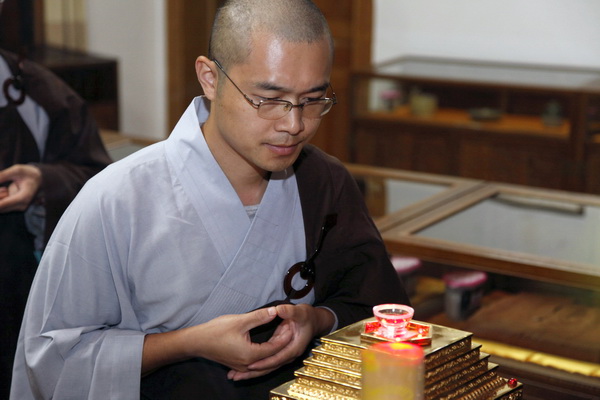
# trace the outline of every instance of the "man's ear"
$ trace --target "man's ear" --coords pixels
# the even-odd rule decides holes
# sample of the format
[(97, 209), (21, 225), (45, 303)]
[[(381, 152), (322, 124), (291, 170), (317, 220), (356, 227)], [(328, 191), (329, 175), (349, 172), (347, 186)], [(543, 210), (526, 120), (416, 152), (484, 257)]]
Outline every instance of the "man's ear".
[(198, 80), (202, 87), (205, 95), (209, 100), (213, 101), (216, 97), (218, 78), (218, 74), (215, 63), (204, 56), (200, 56), (196, 59), (195, 66), (196, 72)]

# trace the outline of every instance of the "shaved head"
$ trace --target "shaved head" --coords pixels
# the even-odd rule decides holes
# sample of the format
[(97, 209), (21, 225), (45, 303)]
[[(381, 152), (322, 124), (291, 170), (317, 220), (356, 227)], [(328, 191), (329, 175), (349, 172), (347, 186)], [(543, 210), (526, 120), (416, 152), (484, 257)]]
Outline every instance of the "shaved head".
[(209, 48), (209, 58), (219, 60), (221, 64), (227, 68), (245, 61), (252, 50), (252, 41), (256, 33), (266, 33), (274, 35), (276, 38), (298, 43), (311, 43), (323, 40), (328, 40), (333, 54), (333, 42), (326, 19), (318, 8), (309, 0), (226, 0), (217, 12), (212, 30)]

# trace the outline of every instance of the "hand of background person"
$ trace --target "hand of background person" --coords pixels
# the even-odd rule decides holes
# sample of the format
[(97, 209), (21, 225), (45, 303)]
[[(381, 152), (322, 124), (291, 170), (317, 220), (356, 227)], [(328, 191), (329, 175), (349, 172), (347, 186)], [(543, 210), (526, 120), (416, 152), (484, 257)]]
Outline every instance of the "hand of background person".
[(316, 336), (328, 333), (333, 325), (334, 321), (334, 316), (330, 311), (324, 308), (316, 308), (310, 305), (304, 304), (293, 305), (288, 304), (276, 306), (277, 315), (284, 320), (275, 331), (273, 336), (291, 335), (290, 339), (286, 346), (276, 353), (253, 363), (249, 364), (246, 370), (233, 368), (228, 374), (228, 378), (236, 381), (239, 380), (248, 379), (264, 375), (282, 366), (291, 362), (304, 353), (308, 345)]
[[(269, 323), (278, 315), (274, 306), (253, 311), (246, 314), (220, 316), (206, 323), (180, 330), (156, 334), (150, 334), (146, 336), (142, 365), (142, 373), (146, 374), (161, 366), (183, 360), (200, 357), (220, 363), (236, 371), (248, 371), (249, 365), (278, 353), (290, 343), (291, 337), (291, 331), (289, 326), (283, 326), (265, 343), (252, 343), (250, 336), (250, 329)], [(276, 368), (266, 368), (253, 376), (263, 375)]]
[(32, 202), (38, 191), (42, 181), (41, 171), (33, 165), (17, 164), (0, 171), (0, 182), (3, 186), (0, 189), (0, 213), (5, 213), (15, 211), (25, 211)]

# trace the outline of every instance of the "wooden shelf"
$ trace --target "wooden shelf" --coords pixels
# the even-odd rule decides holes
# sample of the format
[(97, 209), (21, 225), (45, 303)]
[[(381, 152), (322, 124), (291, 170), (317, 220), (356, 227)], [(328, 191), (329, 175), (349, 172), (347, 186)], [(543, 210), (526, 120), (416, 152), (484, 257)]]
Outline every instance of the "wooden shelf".
[(431, 117), (420, 117), (412, 115), (408, 106), (400, 106), (389, 112), (368, 112), (362, 113), (356, 118), (373, 119), (384, 121), (409, 123), (413, 124), (432, 125), (438, 127), (448, 127), (490, 131), (509, 134), (529, 134), (539, 136), (545, 136), (563, 139), (568, 139), (570, 134), (570, 123), (566, 120), (560, 126), (551, 127), (544, 125), (541, 118), (524, 115), (511, 115), (505, 114), (497, 120), (491, 121), (477, 121), (472, 119), (467, 111), (456, 109), (439, 109)]
[[(540, 187), (600, 194), (600, 171), (600, 148), (589, 149), (600, 142), (596, 137), (600, 132), (600, 70), (483, 62), (407, 56), (390, 62), (354, 72), (351, 79), (352, 123), (349, 139), (350, 162), (355, 163)], [(434, 97), (434, 112), (429, 118), (412, 115), (409, 105), (415, 92)], [(400, 105), (388, 112), (378, 106), (382, 101), (379, 95), (391, 89), (398, 90)], [(502, 116), (496, 120), (474, 120), (469, 111), (478, 107), (498, 110)], [(542, 116), (553, 111), (562, 122), (556, 126), (546, 125)]]

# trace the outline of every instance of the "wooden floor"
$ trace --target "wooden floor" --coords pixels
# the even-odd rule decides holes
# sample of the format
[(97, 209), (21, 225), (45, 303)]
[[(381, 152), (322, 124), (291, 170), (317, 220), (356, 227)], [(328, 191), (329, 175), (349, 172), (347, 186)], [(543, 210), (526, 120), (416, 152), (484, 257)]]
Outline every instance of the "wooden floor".
[[(544, 360), (543, 353), (533, 350), (510, 345), (478, 337), (477, 326), (468, 319), (464, 321), (452, 321), (444, 313), (444, 286), (441, 280), (426, 276), (420, 276), (417, 280), (415, 295), (411, 297), (415, 311), (415, 319), (468, 331), (474, 333), (474, 342), (483, 342), (482, 351), (491, 354), (490, 361), (499, 365), (499, 374), (506, 378), (515, 378), (524, 384), (524, 400), (600, 400), (600, 377), (594, 376), (587, 376), (568, 369), (560, 369), (568, 364), (567, 359), (550, 355)], [(594, 371), (600, 371), (600, 364), (571, 360)], [(498, 299), (498, 295), (487, 295), (484, 299), (484, 304)], [(535, 362), (523, 361), (528, 353), (533, 355)], [(485, 324), (485, 319), (481, 314), (483, 307), (479, 310), (478, 321)], [(513, 331), (518, 330), (519, 326), (518, 322), (514, 322)], [(547, 364), (542, 366), (536, 362), (542, 362)], [(578, 338), (571, 338), (576, 343)], [(514, 349), (514, 356), (509, 354)], [(555, 368), (547, 365), (555, 365)]]

